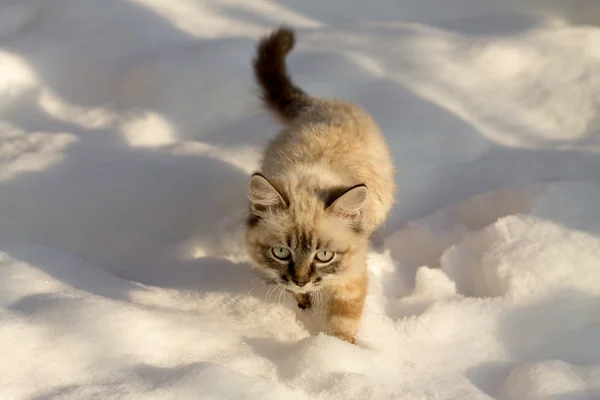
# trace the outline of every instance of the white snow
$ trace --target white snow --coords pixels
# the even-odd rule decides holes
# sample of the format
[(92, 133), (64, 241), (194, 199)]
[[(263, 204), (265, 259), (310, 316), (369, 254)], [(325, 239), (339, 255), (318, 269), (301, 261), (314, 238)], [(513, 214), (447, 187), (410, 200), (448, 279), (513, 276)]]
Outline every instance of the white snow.
[[(600, 400), (600, 57), (600, 8), (597, 1), (509, 0), (339, 1), (146, 0), (11, 0), (0, 2), (0, 399), (404, 399)], [(370, 291), (356, 347), (320, 333), (325, 303), (302, 313), (291, 299), (266, 287), (247, 263), (241, 238), (248, 175), (256, 168), (262, 147), (278, 128), (259, 108), (249, 66), (256, 38), (283, 22), (299, 28), (298, 48), (290, 57), (290, 68), (299, 84), (315, 95), (343, 97), (358, 102), (373, 113), (390, 142), (398, 167), (399, 201), (390, 220), (377, 236), (369, 259)]]

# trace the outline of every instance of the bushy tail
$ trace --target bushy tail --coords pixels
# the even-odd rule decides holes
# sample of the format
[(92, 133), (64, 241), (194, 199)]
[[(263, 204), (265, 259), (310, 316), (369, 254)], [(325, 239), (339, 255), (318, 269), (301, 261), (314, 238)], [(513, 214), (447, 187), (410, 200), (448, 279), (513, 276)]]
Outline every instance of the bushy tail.
[(256, 79), (262, 90), (262, 99), (266, 106), (284, 121), (291, 121), (305, 108), (311, 103), (311, 97), (293, 83), (287, 71), (286, 62), (286, 56), (293, 48), (295, 44), (295, 32), (289, 28), (283, 26), (260, 40), (257, 49), (257, 53), (254, 63), (254, 71)]

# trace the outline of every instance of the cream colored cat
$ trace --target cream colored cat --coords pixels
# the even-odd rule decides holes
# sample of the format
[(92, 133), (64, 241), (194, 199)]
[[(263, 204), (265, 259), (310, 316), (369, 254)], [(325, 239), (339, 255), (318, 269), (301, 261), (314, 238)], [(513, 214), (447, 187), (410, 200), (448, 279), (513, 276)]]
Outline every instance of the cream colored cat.
[(295, 36), (293, 30), (283, 27), (260, 41), (254, 65), (255, 75), (261, 88), (263, 101), (268, 108), (284, 125), (283, 131), (271, 141), (265, 150), (260, 170), (251, 177), (249, 184), (250, 212), (247, 220), (246, 245), (254, 265), (264, 271), (272, 282), (283, 285), (295, 295), (299, 308), (311, 308), (311, 292), (326, 290), (331, 300), (328, 312), (328, 333), (353, 344), (362, 313), (367, 289), (366, 259), (369, 237), (384, 221), (395, 199), (394, 168), (388, 148), (380, 131), (367, 113), (357, 106), (341, 100), (313, 98), (296, 86), (286, 72), (286, 55), (294, 46)]

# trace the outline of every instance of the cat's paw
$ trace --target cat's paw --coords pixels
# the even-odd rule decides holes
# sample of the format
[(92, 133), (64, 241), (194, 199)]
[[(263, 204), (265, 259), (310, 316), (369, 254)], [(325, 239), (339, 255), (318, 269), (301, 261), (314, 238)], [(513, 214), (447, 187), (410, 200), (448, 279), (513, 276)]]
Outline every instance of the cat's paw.
[(334, 334), (334, 336), (341, 340), (345, 341), (351, 344), (355, 344), (355, 337), (346, 333), (340, 332), (338, 332)]
[(312, 302), (311, 295), (307, 293), (308, 294), (297, 294), (296, 297), (298, 307), (303, 310), (310, 309), (312, 305)]

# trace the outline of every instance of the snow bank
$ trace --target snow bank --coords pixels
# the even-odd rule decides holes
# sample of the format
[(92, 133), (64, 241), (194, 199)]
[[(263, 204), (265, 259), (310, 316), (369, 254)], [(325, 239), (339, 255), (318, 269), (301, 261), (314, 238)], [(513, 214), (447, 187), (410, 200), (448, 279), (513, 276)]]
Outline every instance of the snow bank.
[[(560, 183), (549, 186), (529, 203), (530, 211), (503, 217), (484, 228), (469, 230), (460, 241), (442, 252), (439, 269), (423, 265), (417, 268), (415, 287), (401, 275), (409, 269), (400, 255), (393, 261), (388, 250), (371, 255), (372, 286), (358, 347), (317, 333), (319, 316), (302, 315), (292, 302), (259, 286), (252, 289), (250, 271), (214, 260), (211, 267), (197, 266), (195, 283), (165, 280), (162, 288), (125, 281), (79, 259), (42, 246), (2, 243), (1, 287), (3, 362), (3, 388), (8, 399), (34, 394), (43, 398), (117, 397), (168, 398), (179, 396), (194, 398), (273, 398), (405, 398), (484, 399), (505, 393), (506, 398), (548, 398), (559, 393), (593, 399), (598, 389), (596, 377), (600, 352), (596, 344), (600, 326), (598, 314), (600, 238), (584, 231), (540, 218), (539, 213), (559, 214), (562, 196), (582, 190), (593, 196), (573, 198), (571, 206), (587, 214), (586, 227), (600, 230), (600, 218), (593, 212), (600, 187), (579, 183)], [(465, 206), (460, 204), (445, 211), (448, 230), (464, 223), (456, 211)], [(393, 248), (398, 237), (391, 236), (384, 247)], [(431, 230), (430, 218), (415, 224)], [(556, 385), (556, 374), (569, 374)], [(403, 286), (408, 293), (394, 293)], [(569, 367), (569, 363), (588, 367)]]
[(508, 399), (529, 399), (534, 400), (552, 398), (574, 399), (583, 398), (597, 398), (600, 394), (600, 368), (596, 367), (578, 367), (559, 361), (551, 361), (521, 366), (512, 371), (505, 385)]
[[(42, 2), (23, 0), (0, 4), (0, 367), (1, 399), (122, 398), (283, 399), (600, 399), (600, 313), (600, 212), (600, 130), (599, 29), (593, 26), (595, 3), (581, 0), (575, 8), (560, 2), (380, 1), (367, 7), (361, 2), (293, 2), (181, 1), (176, 4), (150, 0), (67, 1)], [(301, 312), (290, 298), (265, 286), (246, 263), (241, 238), (247, 176), (256, 167), (261, 148), (278, 127), (258, 110), (249, 68), (255, 37), (283, 21), (301, 28), (290, 67), (298, 82), (313, 94), (346, 97), (365, 106), (381, 124), (399, 166), (399, 202), (389, 223), (377, 236), (369, 259), (370, 289), (357, 347), (319, 333), (328, 299), (320, 299), (313, 310)]]

